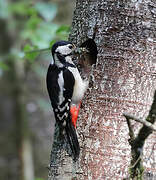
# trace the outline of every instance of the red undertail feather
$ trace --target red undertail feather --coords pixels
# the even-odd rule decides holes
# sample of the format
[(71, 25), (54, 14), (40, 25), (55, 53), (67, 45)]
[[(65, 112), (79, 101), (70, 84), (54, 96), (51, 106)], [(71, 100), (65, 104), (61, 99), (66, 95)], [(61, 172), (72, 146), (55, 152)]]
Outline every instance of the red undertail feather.
[(76, 124), (78, 117), (79, 111), (79, 109), (80, 111), (81, 101), (78, 106), (78, 107), (75, 105), (71, 105), (70, 110), (72, 121), (73, 124), (76, 129)]

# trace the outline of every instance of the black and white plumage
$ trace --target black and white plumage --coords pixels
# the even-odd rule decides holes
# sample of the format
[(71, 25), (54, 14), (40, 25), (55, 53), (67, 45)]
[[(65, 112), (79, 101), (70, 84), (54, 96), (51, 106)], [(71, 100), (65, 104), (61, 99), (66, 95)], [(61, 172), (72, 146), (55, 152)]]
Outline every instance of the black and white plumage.
[(76, 130), (73, 124), (72, 125), (70, 110), (72, 104), (79, 104), (83, 97), (86, 89), (88, 85), (88, 81), (83, 81), (76, 66), (74, 64), (72, 60), (73, 55), (72, 54), (74, 47), (71, 42), (65, 41), (59, 41), (54, 44), (52, 48), (52, 56), (53, 58), (51, 63), (49, 66), (47, 74), (47, 87), (49, 95), (53, 109), (56, 121), (56, 123), (58, 123), (60, 131), (62, 137), (67, 137), (67, 139), (70, 145), (74, 159), (75, 160), (79, 157), (80, 147), (79, 148), (79, 143), (77, 137)]

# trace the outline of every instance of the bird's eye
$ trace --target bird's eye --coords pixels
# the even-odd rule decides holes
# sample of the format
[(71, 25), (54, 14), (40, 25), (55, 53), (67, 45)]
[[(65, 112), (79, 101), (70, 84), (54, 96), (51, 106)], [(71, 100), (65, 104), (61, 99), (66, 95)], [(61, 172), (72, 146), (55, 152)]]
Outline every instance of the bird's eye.
[(71, 49), (74, 47), (71, 45), (67, 46)]

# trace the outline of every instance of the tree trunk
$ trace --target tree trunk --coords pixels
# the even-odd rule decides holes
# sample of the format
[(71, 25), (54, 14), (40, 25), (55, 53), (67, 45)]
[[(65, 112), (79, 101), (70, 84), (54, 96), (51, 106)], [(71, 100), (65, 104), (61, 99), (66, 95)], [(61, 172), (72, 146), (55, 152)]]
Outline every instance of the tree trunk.
[[(57, 172), (63, 179), (71, 179), (75, 177), (80, 180), (103, 179), (122, 179), (128, 177), (128, 169), (130, 161), (130, 147), (128, 141), (129, 137), (128, 132), (128, 128), (126, 120), (123, 116), (124, 112), (140, 117), (146, 117), (151, 106), (156, 84), (156, 76), (155, 72), (156, 68), (155, 61), (156, 52), (155, 48), (156, 36), (156, 27), (155, 23), (156, 17), (156, 8), (152, 0), (146, 1), (141, 1), (103, 0), (95, 1), (77, 0), (76, 8), (74, 15), (70, 40), (74, 43), (79, 45), (88, 38), (94, 38), (98, 48), (98, 58), (97, 63), (92, 72), (92, 84), (86, 94), (77, 124), (77, 128), (81, 150), (79, 164), (79, 168), (76, 168), (74, 176), (72, 173), (72, 168), (68, 168), (68, 178), (65, 167), (69, 165), (70, 161), (66, 161), (61, 170)], [(153, 145), (155, 136), (153, 134), (146, 142), (144, 149), (144, 164), (146, 172), (150, 171), (151, 174), (156, 177), (155, 158), (153, 152), (155, 147)], [(136, 135), (140, 127), (139, 123), (133, 123)], [(58, 179), (56, 174), (54, 179)]]
[[(14, 130), (15, 140), (14, 138), (17, 149), (17, 157), (19, 161), (18, 174), (18, 176), (19, 180), (34, 180), (34, 170), (32, 154), (32, 150), (30, 136), (29, 125), (26, 108), (26, 92), (25, 67), (24, 61), (19, 59), (15, 59), (15, 57), (11, 56), (8, 54), (11, 50), (12, 45), (15, 48), (19, 42), (16, 32), (17, 29), (11, 29), (11, 31), (8, 30), (8, 21), (3, 21), (5, 20), (0, 19), (1, 35), (2, 35), (0, 39), (0, 50), (2, 57), (7, 57), (4, 63), (8, 64), (9, 68), (8, 72), (4, 72), (3, 82), (6, 84), (2, 85), (3, 89), (6, 89), (7, 93), (5, 95), (9, 94), (10, 98), (10, 103), (14, 104), (13, 105), (13, 108), (12, 121), (15, 120), (14, 125), (15, 129)], [(6, 112), (8, 113), (7, 109)]]
[(15, 119), (16, 119), (15, 126), (16, 138), (15, 136), (17, 148), (19, 161), (19, 179), (22, 180), (34, 180), (34, 170), (33, 161), (32, 146), (30, 138), (30, 134), (28, 118), (26, 108), (26, 94), (27, 88), (25, 83), (23, 82), (26, 82), (24, 63), (22, 60), (16, 60), (15, 59), (12, 67), (13, 80), (14, 88), (13, 94)]

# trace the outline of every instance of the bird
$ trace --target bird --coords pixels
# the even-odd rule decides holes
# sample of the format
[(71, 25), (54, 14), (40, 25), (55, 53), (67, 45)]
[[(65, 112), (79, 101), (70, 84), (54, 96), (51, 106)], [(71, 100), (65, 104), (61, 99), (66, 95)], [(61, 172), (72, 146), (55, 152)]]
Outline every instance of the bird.
[(79, 157), (80, 152), (80, 148), (77, 135), (76, 128), (76, 124), (82, 100), (87, 89), (88, 85), (88, 81), (82, 79), (80, 74), (76, 66), (73, 61), (74, 56), (73, 53), (76, 48), (76, 46), (70, 42), (68, 41), (59, 41), (54, 44), (53, 45), (51, 49), (52, 56), (52, 60), (48, 68), (46, 79), (47, 88), (49, 96), (53, 110), (55, 118), (55, 123), (57, 123), (59, 128), (61, 138), (66, 138), (68, 143), (69, 143), (74, 161), (77, 161)]

